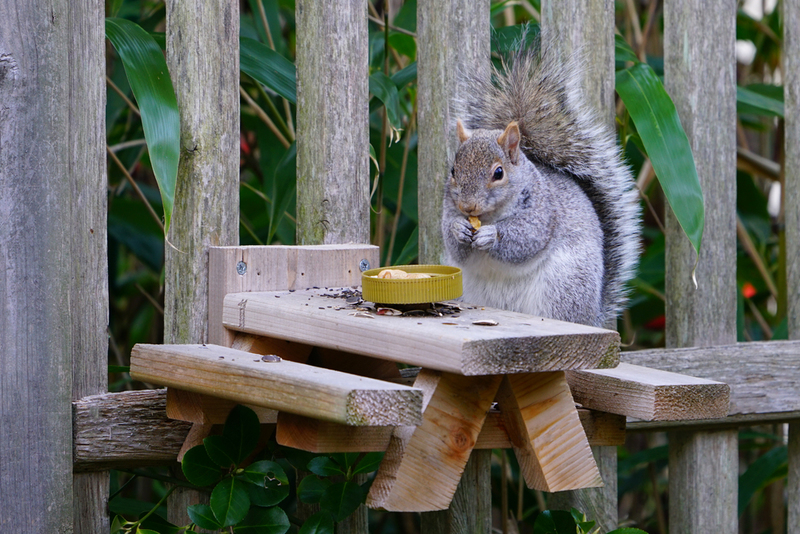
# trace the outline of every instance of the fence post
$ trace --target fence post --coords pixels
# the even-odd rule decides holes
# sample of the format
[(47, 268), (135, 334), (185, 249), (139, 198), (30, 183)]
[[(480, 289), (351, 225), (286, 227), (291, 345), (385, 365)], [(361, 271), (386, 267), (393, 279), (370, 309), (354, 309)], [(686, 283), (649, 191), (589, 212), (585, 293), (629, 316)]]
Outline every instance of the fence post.
[[(356, 243), (370, 243), (369, 182), (369, 136), (368, 77), (369, 73), (367, 7), (365, 0), (350, 0), (338, 2), (333, 10), (326, 3), (313, 0), (298, 0), (296, 4), (297, 126), (297, 242), (304, 245)], [(337, 525), (338, 534), (364, 534), (368, 532), (367, 508), (362, 504), (353, 514)], [(306, 507), (305, 513), (312, 514), (316, 508)]]
[[(597, 1), (587, 0), (570, 0), (555, 2), (548, 0), (542, 2), (542, 32), (555, 32), (560, 37), (551, 41), (559, 48), (557, 52), (562, 59), (566, 60), (574, 53), (580, 53), (586, 64), (581, 85), (590, 104), (598, 112), (609, 127), (614, 128), (615, 121), (614, 34), (614, 0)], [(595, 520), (604, 532), (616, 528), (618, 521), (617, 496), (617, 448), (612, 446), (598, 446), (592, 448), (605, 487), (555, 493), (548, 499), (548, 508), (568, 510), (574, 507), (585, 513), (590, 520)], [(616, 328), (616, 322), (608, 327)]]
[[(783, 208), (784, 212), (786, 287), (787, 311), (789, 339), (800, 339), (800, 70), (800, 3), (796, 0), (783, 0), (783, 60), (782, 71), (784, 78), (784, 92), (785, 100)], [(796, 532), (800, 527), (800, 421), (789, 424), (789, 471), (787, 485), (787, 503), (788, 511), (787, 532)]]
[(73, 497), (71, 415), (73, 345), (70, 301), (73, 270), (71, 244), (76, 230), (72, 216), (71, 140), (70, 107), (84, 107), (70, 91), (70, 71), (73, 54), (70, 48), (71, 3), (63, 0), (47, 3), (4, 3), (0, 20), (0, 232), (0, 501), (3, 505), (0, 531), (37, 533), (70, 532), (73, 528)]
[[(736, 6), (734, 2), (722, 1), (700, 4), (691, 0), (672, 0), (664, 5), (665, 77), (667, 90), (673, 99), (692, 148), (705, 201), (705, 229), (696, 275), (698, 287), (694, 287), (692, 277), (695, 255), (671, 211), (667, 209), (666, 262), (666, 342), (669, 347), (705, 346), (729, 344), (736, 342), (736, 199), (735, 134), (736, 130), (735, 61), (734, 53)], [(733, 534), (737, 532), (738, 447), (736, 430), (702, 432), (674, 431), (669, 433), (670, 533)]]
[[(69, 85), (72, 100), (69, 104), (70, 158), (70, 173), (72, 185), (72, 220), (72, 274), (71, 295), (73, 400), (108, 392), (108, 335), (109, 311), (107, 233), (107, 188), (105, 112), (106, 108), (104, 7), (98, 2), (77, 2), (70, 5), (70, 46), (75, 60), (71, 62)], [(110, 482), (108, 471), (75, 474), (73, 478), (74, 530), (75, 534), (92, 534), (109, 531), (110, 527), (107, 509)]]
[[(204, 0), (199, 2), (167, 1), (167, 62), (174, 85), (180, 114), (181, 130), (180, 160), (171, 228), (168, 237), (173, 246), (165, 245), (165, 343), (201, 343), (207, 341), (208, 297), (208, 246), (239, 244), (239, 23), (239, 3)], [(187, 524), (186, 506), (198, 502), (203, 495), (180, 487), (168, 500), (169, 520), (175, 524)]]

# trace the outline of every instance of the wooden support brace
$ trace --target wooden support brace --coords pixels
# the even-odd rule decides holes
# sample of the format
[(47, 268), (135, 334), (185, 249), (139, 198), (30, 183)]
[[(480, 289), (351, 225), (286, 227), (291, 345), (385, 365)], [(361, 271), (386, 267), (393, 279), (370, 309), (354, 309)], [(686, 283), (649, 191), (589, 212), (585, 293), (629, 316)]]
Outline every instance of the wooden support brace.
[(504, 376), (497, 399), (512, 444), (528, 487), (550, 492), (602, 486), (602, 481), (567, 384), (564, 372), (548, 372)]
[(139, 345), (134, 346), (131, 356), (131, 375), (136, 379), (205, 394), (241, 403), (248, 403), (350, 425), (418, 425), (421, 420), (422, 394), (418, 389), (283, 360), (276, 362), (265, 360), (258, 356), (233, 349), (211, 345)]
[(367, 500), (368, 507), (396, 511), (430, 511), (446, 509), (449, 505), (491, 405), (502, 377), (496, 376), (476, 378), (422, 370), (414, 384), (425, 392), (423, 423), (417, 427), (398, 427), (394, 431), (385, 456), (370, 490)]
[(635, 365), (620, 363), (619, 367), (612, 369), (567, 372), (567, 379), (575, 401), (588, 408), (627, 416), (649, 421), (669, 421), (722, 418), (728, 415), (730, 387), (723, 383)]

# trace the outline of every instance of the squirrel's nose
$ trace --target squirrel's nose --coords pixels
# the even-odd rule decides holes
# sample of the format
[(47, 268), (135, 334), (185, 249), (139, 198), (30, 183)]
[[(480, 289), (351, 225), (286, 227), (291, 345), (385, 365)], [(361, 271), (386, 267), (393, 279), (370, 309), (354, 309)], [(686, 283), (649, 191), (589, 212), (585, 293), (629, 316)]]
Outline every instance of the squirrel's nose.
[(473, 211), (477, 210), (476, 209), (476, 205), (474, 202), (470, 203), (458, 202), (458, 207), (461, 212), (468, 215), (473, 215)]

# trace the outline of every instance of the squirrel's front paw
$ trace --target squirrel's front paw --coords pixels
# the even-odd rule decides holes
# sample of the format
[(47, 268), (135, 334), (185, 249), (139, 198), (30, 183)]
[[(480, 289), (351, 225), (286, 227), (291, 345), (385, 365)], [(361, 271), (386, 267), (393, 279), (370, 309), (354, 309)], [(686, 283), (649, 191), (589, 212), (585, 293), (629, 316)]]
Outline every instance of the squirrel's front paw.
[(471, 225), (467, 219), (457, 218), (453, 222), (451, 228), (452, 234), (456, 241), (464, 245), (468, 245), (472, 243), (473, 239), (473, 230)]
[(472, 242), (475, 249), (486, 251), (492, 249), (497, 242), (498, 236), (495, 225), (484, 225), (476, 231), (472, 237)]

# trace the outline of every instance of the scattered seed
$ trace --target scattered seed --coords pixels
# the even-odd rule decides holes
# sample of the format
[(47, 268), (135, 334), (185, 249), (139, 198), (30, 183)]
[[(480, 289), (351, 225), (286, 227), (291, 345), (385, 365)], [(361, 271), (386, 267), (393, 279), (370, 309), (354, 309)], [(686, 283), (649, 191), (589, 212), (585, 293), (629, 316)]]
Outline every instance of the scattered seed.
[(447, 325), (456, 325), (456, 327), (458, 323), (447, 322), (444, 322), (440, 324)]
[(281, 357), (278, 356), (273, 354), (270, 354), (262, 356), (261, 360), (262, 362), (273, 363), (280, 362), (282, 361)]
[(482, 320), (477, 320), (472, 322), (472, 324), (482, 326), (496, 326), (499, 324), (497, 321), (488, 319), (484, 319)]

